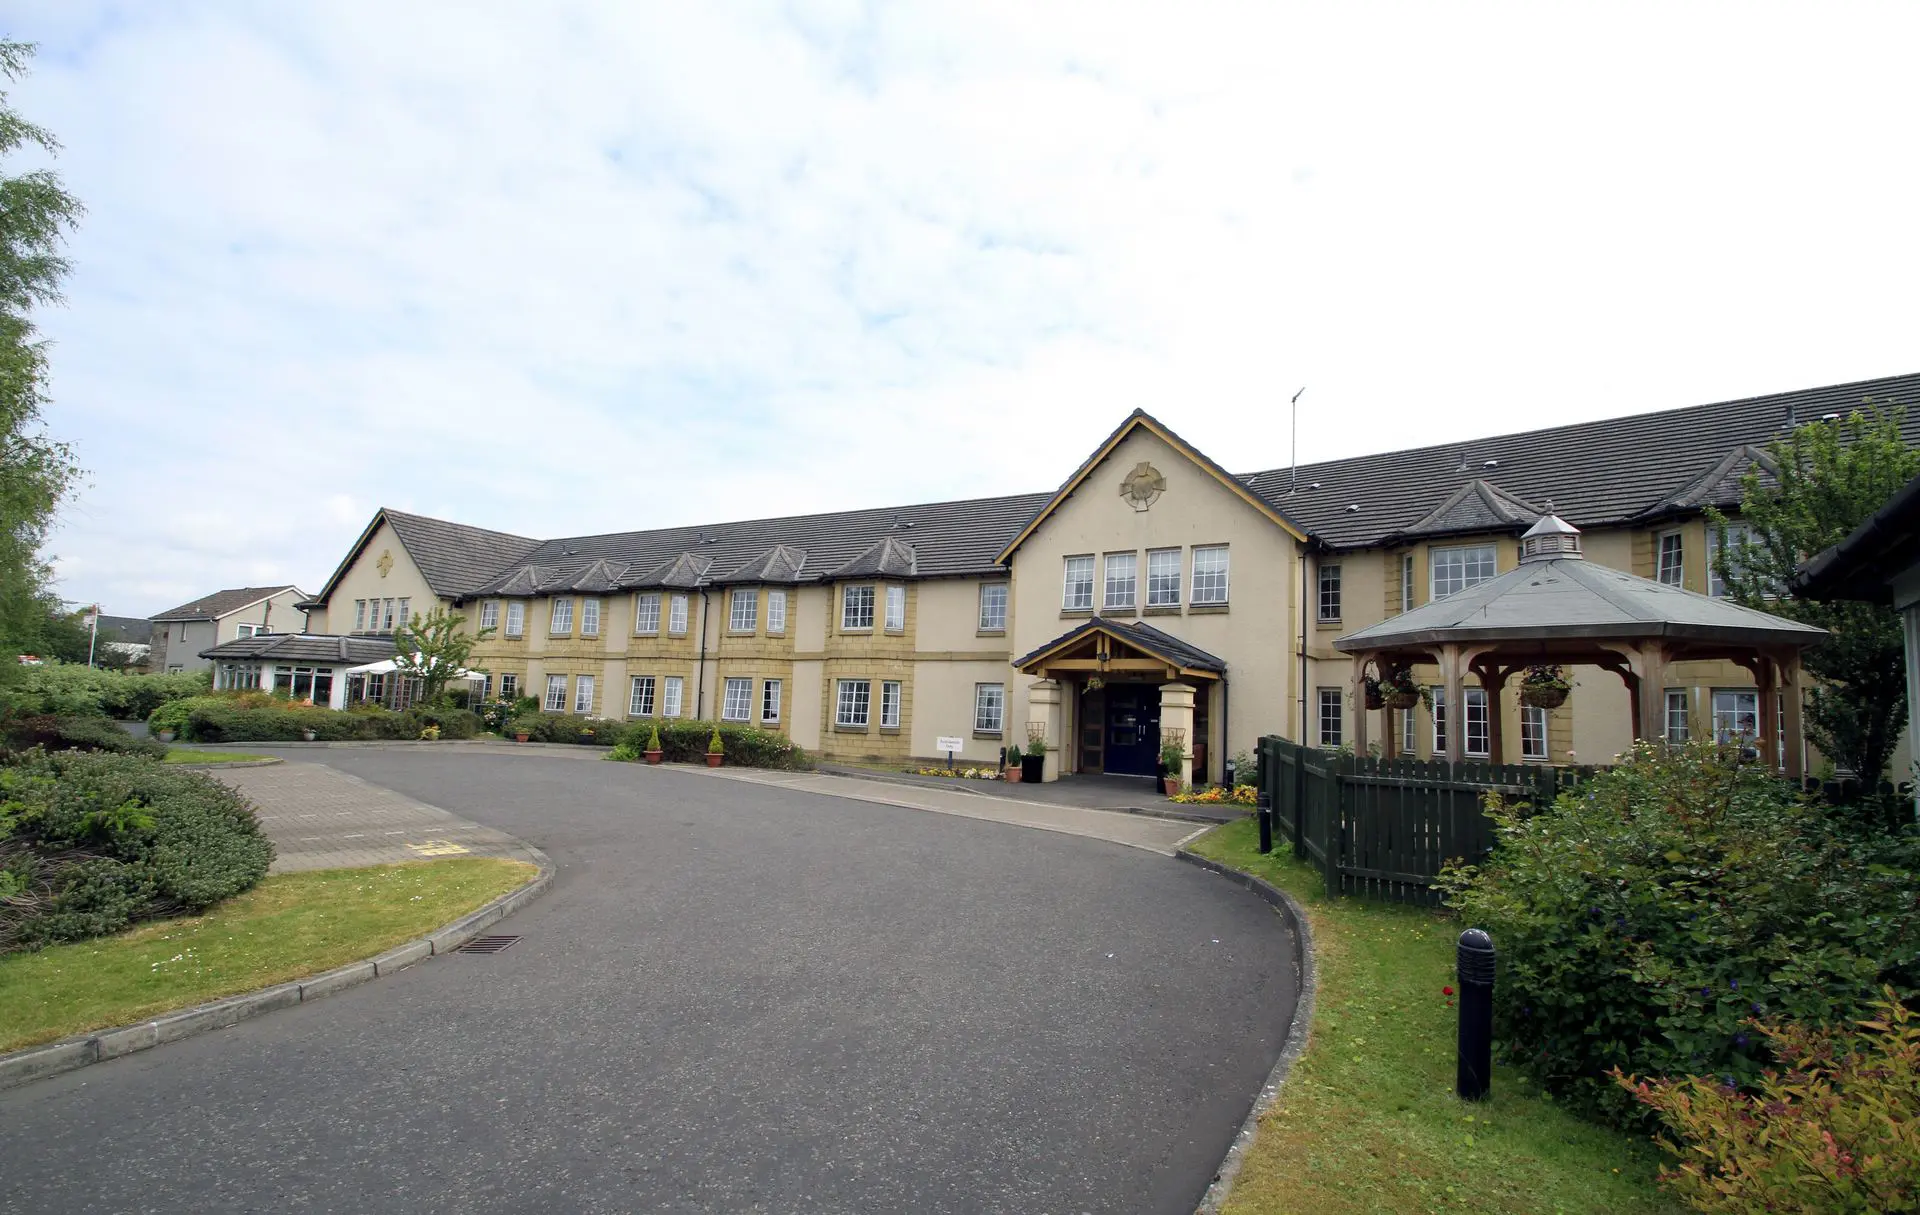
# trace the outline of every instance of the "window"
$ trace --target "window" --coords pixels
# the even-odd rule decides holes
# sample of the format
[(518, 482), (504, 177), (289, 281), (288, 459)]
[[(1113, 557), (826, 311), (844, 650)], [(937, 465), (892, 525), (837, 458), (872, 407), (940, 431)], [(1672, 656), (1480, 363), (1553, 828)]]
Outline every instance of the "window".
[(493, 676), (490, 674), (484, 674), (482, 681), (482, 700), (493, 700)]
[(750, 717), (753, 681), (747, 678), (729, 678), (725, 680), (722, 719), (729, 721), (747, 721)]
[(1440, 600), (1493, 578), (1496, 572), (1495, 548), (1484, 546), (1433, 549), (1431, 553), (1431, 600)]
[(1005, 687), (1001, 684), (975, 684), (974, 726), (975, 732), (998, 735), (1004, 731)]
[(1687, 692), (1683, 689), (1666, 689), (1664, 695), (1664, 735), (1667, 741), (1676, 743), (1688, 741), (1689, 734)]
[(1407, 758), (1417, 755), (1416, 712), (1412, 708), (1401, 713), (1401, 728), (1402, 734), (1400, 750)]
[(1669, 586), (1682, 587), (1684, 583), (1684, 571), (1683, 560), (1684, 554), (1682, 532), (1672, 531), (1661, 534), (1658, 538), (1658, 551), (1656, 571), (1658, 581)]
[(366, 613), (366, 600), (358, 598), (355, 602), (355, 612), (352, 632), (359, 633), (365, 631)]
[(763, 722), (778, 722), (781, 718), (783, 685), (781, 680), (767, 680), (763, 683), (761, 716)]
[(1317, 690), (1318, 712), (1318, 731), (1319, 745), (1323, 747), (1339, 747), (1343, 740), (1344, 709), (1342, 691), (1337, 688), (1321, 688)]
[[(1725, 528), (1724, 546), (1727, 552), (1727, 563), (1736, 576), (1742, 572), (1743, 563), (1740, 559), (1742, 547), (1752, 542), (1752, 532), (1745, 524), (1729, 523)], [(1708, 533), (1709, 543), (1709, 562), (1708, 585), (1710, 596), (1718, 598), (1726, 595), (1728, 589), (1719, 569), (1723, 543), (1718, 529), (1710, 529)]]
[(546, 711), (553, 712), (565, 711), (567, 676), (558, 674), (547, 675), (546, 693), (543, 706)]
[(670, 634), (683, 635), (688, 631), (688, 596), (681, 594), (671, 596), (669, 607), (669, 619), (668, 626)]
[(843, 587), (842, 623), (842, 630), (870, 630), (873, 626), (875, 599), (875, 587), (869, 585)]
[(236, 626), (236, 638), (248, 638), (267, 633), (265, 625), (249, 623), (241, 623)]
[(1485, 688), (1465, 688), (1463, 692), (1466, 706), (1464, 752), (1467, 756), (1484, 757), (1490, 755), (1490, 729), (1488, 697)]
[(1548, 748), (1547, 737), (1548, 721), (1547, 710), (1538, 706), (1522, 705), (1520, 719), (1522, 760), (1543, 761), (1548, 759)]
[(480, 612), (479, 627), (483, 629), (497, 629), (499, 622), (499, 600), (487, 600), (482, 603)]
[(1433, 754), (1435, 758), (1442, 758), (1446, 756), (1448, 744), (1447, 733), (1447, 708), (1445, 700), (1445, 687), (1435, 685), (1431, 690), (1431, 712), (1433, 724)]
[(594, 707), (595, 677), (587, 675), (578, 675), (575, 680), (574, 712), (580, 714), (591, 714)]
[(652, 717), (655, 708), (656, 682), (654, 676), (634, 676), (631, 680), (630, 707), (629, 711), (631, 716)]
[(1091, 611), (1093, 607), (1093, 582), (1094, 560), (1091, 556), (1066, 557), (1063, 590), (1063, 609), (1073, 611)]
[(1401, 568), (1402, 581), (1401, 594), (1401, 613), (1411, 611), (1414, 606), (1415, 557), (1412, 553), (1402, 555)]
[(1137, 582), (1137, 557), (1134, 552), (1108, 554), (1105, 559), (1105, 571), (1103, 607), (1108, 610), (1132, 610), (1136, 602)]
[(501, 697), (509, 700), (517, 698), (519, 690), (518, 675), (513, 673), (508, 673), (500, 675), (500, 691)]
[(836, 727), (863, 729), (868, 727), (871, 686), (868, 681), (838, 680), (836, 692)]
[(683, 681), (681, 677), (669, 676), (664, 679), (662, 694), (662, 716), (675, 719), (681, 715), (683, 696)]
[(885, 597), (885, 629), (890, 632), (904, 631), (906, 610), (906, 588), (902, 586), (887, 586)]
[(401, 597), (398, 601), (398, 627), (403, 627), (411, 623), (410, 604), (410, 599)]
[(184, 671), (184, 664), (175, 663), (168, 665), (167, 669), (168, 673), (180, 673)]
[(1228, 548), (1224, 545), (1193, 548), (1193, 562), (1191, 603), (1195, 605), (1222, 605), (1228, 602), (1229, 582)]
[(331, 668), (304, 666), (278, 666), (274, 671), (272, 682), (273, 690), (295, 700), (307, 700), (321, 707), (330, 703), (333, 673)]
[(785, 633), (786, 625), (787, 593), (783, 590), (769, 590), (767, 594), (767, 631), (771, 634)]
[(738, 633), (750, 633), (755, 631), (757, 624), (758, 592), (754, 589), (735, 589), (732, 593), (729, 620), (729, 630)]
[(880, 726), (884, 729), (900, 729), (902, 698), (902, 683), (898, 681), (883, 681), (882, 688)]
[(636, 596), (635, 621), (635, 634), (658, 634), (660, 621), (660, 596), (656, 593), (647, 593)]
[(506, 636), (516, 638), (523, 636), (524, 630), (525, 604), (521, 601), (515, 600), (508, 603), (506, 609), (506, 624), (505, 628)]
[(1318, 572), (1318, 621), (1323, 622), (1338, 622), (1341, 617), (1342, 570), (1338, 563), (1319, 566)]
[(379, 631), (390, 632), (395, 629), (395, 600), (389, 598), (383, 601), (382, 622)]
[(1758, 738), (1758, 693), (1754, 690), (1732, 689), (1713, 689), (1713, 723), (1715, 738), (1722, 743)]
[(581, 600), (580, 615), (580, 632), (582, 637), (596, 637), (599, 632), (601, 600), (593, 598)]
[(979, 593), (979, 630), (989, 632), (1005, 632), (1007, 622), (1008, 588), (1007, 584), (986, 584), (981, 586)]
[(1180, 549), (1161, 549), (1148, 552), (1148, 573), (1147, 606), (1152, 607), (1178, 606), (1180, 600), (1180, 590), (1182, 567), (1182, 555)]
[(573, 611), (573, 601), (569, 598), (556, 598), (552, 600), (550, 634), (555, 635), (568, 635), (572, 633)]

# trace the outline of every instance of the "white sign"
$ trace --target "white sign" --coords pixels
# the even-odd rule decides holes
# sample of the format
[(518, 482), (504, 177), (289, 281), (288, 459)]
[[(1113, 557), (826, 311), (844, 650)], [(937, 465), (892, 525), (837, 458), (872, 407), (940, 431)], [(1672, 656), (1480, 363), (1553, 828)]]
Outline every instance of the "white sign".
[(958, 752), (964, 750), (965, 744), (963, 738), (942, 736), (936, 739), (936, 750), (942, 752)]

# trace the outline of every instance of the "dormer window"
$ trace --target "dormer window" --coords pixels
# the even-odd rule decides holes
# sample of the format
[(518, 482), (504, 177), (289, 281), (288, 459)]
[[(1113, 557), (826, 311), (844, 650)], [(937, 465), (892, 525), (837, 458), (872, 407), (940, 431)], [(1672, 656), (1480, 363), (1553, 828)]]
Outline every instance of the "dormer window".
[(1496, 577), (1496, 554), (1493, 545), (1441, 548), (1432, 549), (1430, 564), (1431, 600), (1441, 600)]
[(875, 605), (875, 587), (871, 585), (860, 585), (843, 587), (842, 631), (871, 631), (874, 623)]

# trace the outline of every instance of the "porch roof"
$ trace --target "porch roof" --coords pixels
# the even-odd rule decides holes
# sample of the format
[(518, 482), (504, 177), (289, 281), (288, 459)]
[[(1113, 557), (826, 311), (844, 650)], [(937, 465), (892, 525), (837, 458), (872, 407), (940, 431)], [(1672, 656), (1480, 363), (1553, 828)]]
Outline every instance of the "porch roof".
[[(1097, 615), (1012, 663), (1026, 674), (1050, 669), (1068, 671), (1083, 669), (1090, 673), (1127, 670), (1134, 663), (1146, 661), (1173, 674), (1216, 679), (1226, 672), (1226, 661), (1144, 622), (1114, 620)], [(1092, 642), (1093, 657), (1074, 657), (1074, 652)], [(1121, 652), (1117, 655), (1111, 643), (1118, 643)]]

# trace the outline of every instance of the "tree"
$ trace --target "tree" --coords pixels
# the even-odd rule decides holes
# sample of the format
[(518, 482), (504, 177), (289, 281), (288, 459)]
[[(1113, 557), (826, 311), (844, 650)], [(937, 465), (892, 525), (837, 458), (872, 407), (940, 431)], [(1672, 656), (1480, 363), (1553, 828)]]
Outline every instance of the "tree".
[(442, 694), (447, 683), (467, 667), (474, 645), (495, 632), (491, 627), (470, 633), (463, 630), (466, 618), (437, 607), (430, 615), (415, 614), (394, 632), (396, 673), (421, 680), (422, 699), (431, 702)]
[(1810, 676), (1804, 721), (1810, 738), (1825, 756), (1870, 783), (1881, 779), (1900, 736), (1907, 715), (1902, 630), (1898, 614), (1887, 605), (1783, 595), (1799, 563), (1846, 537), (1920, 470), (1920, 455), (1902, 439), (1899, 412), (1876, 409), (1869, 407), (1841, 418), (1804, 424), (1767, 446), (1773, 482), (1754, 469), (1742, 479), (1742, 521), (1748, 530), (1744, 541), (1719, 511), (1707, 512), (1720, 544), (1713, 563), (1735, 602), (1828, 630), (1828, 639), (1806, 653), (1805, 668)]
[[(42, 424), (48, 374), (46, 350), (31, 319), (33, 308), (61, 302), (60, 285), (70, 266), (59, 250), (84, 209), (50, 170), (39, 169), (13, 174), (0, 170), (0, 660), (10, 666), (12, 657), (46, 626), (46, 601), (52, 572), (39, 553), (57, 509), (71, 492), (78, 475), (71, 447), (49, 437)], [(31, 148), (53, 155), (59, 145), (50, 133), (18, 116), (0, 90), (0, 164)], [(35, 47), (28, 43), (0, 40), (0, 74), (9, 82), (22, 78)]]

